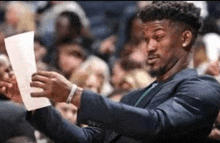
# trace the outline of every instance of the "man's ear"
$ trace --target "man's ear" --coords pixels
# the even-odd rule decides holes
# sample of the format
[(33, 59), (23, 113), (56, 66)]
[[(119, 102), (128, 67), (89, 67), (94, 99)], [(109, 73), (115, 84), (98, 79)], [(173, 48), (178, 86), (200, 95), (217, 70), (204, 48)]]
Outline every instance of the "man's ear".
[(185, 48), (189, 46), (191, 44), (193, 36), (191, 31), (187, 30), (183, 32), (182, 35), (182, 47)]

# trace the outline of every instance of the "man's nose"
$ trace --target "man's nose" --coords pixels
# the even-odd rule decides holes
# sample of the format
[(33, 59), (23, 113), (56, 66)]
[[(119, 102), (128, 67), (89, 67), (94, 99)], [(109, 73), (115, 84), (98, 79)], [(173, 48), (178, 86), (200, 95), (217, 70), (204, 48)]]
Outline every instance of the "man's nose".
[(147, 51), (148, 53), (154, 51), (156, 51), (157, 47), (156, 49), (156, 40), (150, 39), (152, 40), (149, 40), (148, 44), (147, 42)]

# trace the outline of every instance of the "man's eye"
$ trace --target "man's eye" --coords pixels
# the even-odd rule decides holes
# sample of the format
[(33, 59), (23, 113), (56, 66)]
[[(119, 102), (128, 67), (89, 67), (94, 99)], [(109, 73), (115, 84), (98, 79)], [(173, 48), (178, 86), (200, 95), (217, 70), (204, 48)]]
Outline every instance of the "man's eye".
[(155, 38), (157, 41), (161, 41), (164, 36), (165, 38), (165, 35), (161, 35), (159, 36), (155, 36)]
[(149, 38), (145, 38), (145, 42), (148, 43), (149, 42)]

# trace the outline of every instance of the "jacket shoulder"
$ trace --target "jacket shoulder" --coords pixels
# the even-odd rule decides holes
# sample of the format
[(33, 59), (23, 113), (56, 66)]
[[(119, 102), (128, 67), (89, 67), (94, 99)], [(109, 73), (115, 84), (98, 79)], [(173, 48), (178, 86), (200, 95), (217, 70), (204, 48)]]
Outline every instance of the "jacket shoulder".
[(202, 101), (210, 105), (214, 105), (218, 107), (220, 107), (220, 85), (217, 81), (217, 80), (210, 76), (194, 76), (196, 77), (189, 78), (182, 81), (178, 89), (177, 88), (177, 93), (181, 93), (188, 96), (193, 96), (191, 97), (197, 98)]

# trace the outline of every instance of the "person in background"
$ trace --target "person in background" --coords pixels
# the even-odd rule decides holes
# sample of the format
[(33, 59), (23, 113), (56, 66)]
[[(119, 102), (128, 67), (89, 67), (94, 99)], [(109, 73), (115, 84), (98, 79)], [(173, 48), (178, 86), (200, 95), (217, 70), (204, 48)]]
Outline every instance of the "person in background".
[(68, 41), (64, 41), (56, 47), (56, 55), (55, 66), (65, 77), (69, 79), (70, 77), (81, 64), (86, 60), (87, 56), (87, 54), (83, 48), (80, 44), (80, 43), (67, 40)]
[[(44, 10), (38, 9), (39, 10), (37, 14), (40, 14), (38, 15), (39, 19), (38, 22), (39, 24), (38, 29), (40, 36), (46, 37), (48, 33), (49, 35), (52, 33), (56, 32), (55, 27), (56, 19), (59, 14), (65, 11), (73, 12), (74, 13), (78, 15), (81, 23), (82, 23), (82, 28), (81, 30), (84, 35), (90, 35), (90, 23), (84, 11), (80, 5), (75, 1), (47, 1), (47, 3)], [(46, 45), (49, 46), (51, 45)]]
[(204, 21), (204, 25), (201, 31), (202, 39), (205, 45), (207, 58), (207, 62), (206, 62), (199, 67), (199, 73), (201, 74), (205, 74), (210, 75), (216, 77), (219, 81), (220, 76), (219, 72), (220, 70), (219, 61), (220, 45), (218, 41), (220, 40), (220, 33), (218, 28), (216, 19), (207, 19)]
[[(30, 123), (25, 120), (26, 112), (26, 110), (22, 103), (22, 100), (20, 96), (20, 93), (17, 86), (15, 77), (12, 73), (11, 65), (7, 56), (3, 54), (0, 54), (0, 86), (1, 84), (0, 93), (1, 91), (0, 98), (0, 142), (10, 142), (8, 141), (13, 139), (11, 138), (21, 138), (18, 140), (22, 141), (26, 141), (20, 137), (28, 138), (31, 142), (35, 142), (36, 140), (34, 133), (35, 129)], [(13, 90), (8, 90), (9, 88), (13, 88)]]
[(111, 93), (107, 95), (107, 98), (115, 102), (120, 102), (120, 101), (123, 97), (124, 96), (128, 93), (128, 91), (123, 89), (116, 89), (111, 92)]
[(60, 103), (55, 103), (55, 108), (60, 112), (61, 116), (67, 120), (71, 123), (73, 124), (77, 124), (77, 112), (78, 108), (75, 106), (71, 104), (68, 104), (64, 102)]
[(34, 31), (35, 29), (35, 20), (34, 18), (35, 14), (33, 10), (31, 9), (30, 5), (24, 2), (20, 1), (11, 1), (7, 3), (6, 8), (4, 23), (5, 23), (11, 26), (12, 28), (13, 29), (19, 33), (27, 32), (30, 31)]
[(34, 37), (34, 49), (36, 64), (38, 70), (52, 70), (57, 71), (56, 69), (47, 64), (43, 61), (43, 57), (46, 55), (47, 51), (47, 49), (43, 43), (40, 36), (36, 35)]
[(93, 55), (90, 55), (85, 62), (81, 64), (81, 65), (77, 70), (76, 68), (76, 72), (73, 73), (70, 79), (70, 81), (74, 83), (83, 88), (88, 89), (92, 91), (100, 94), (104, 96), (108, 95), (111, 91), (112, 93), (113, 88), (110, 84), (110, 72), (108, 64), (105, 61), (98, 57)]
[(2, 23), (0, 26), (0, 53), (3, 54), (7, 55), (7, 52), (5, 46), (4, 38), (6, 38), (17, 34), (19, 33), (15, 30), (10, 27), (12, 26), (5, 24), (7, 23)]
[(200, 71), (203, 69), (200, 69), (204, 66), (202, 65), (208, 62), (207, 52), (206, 51), (206, 47), (204, 42), (202, 38), (203, 38), (202, 36), (198, 36), (196, 40), (194, 45), (193, 58), (193, 67), (197, 69), (198, 73), (201, 74), (199, 73), (203, 71)]
[(155, 78), (152, 78), (148, 72), (147, 73), (146, 69), (135, 69), (133, 70), (132, 70), (126, 73), (124, 77), (123, 75), (123, 78), (119, 84), (119, 88), (122, 89), (129, 91), (140, 89), (145, 87), (149, 85), (155, 81)]
[[(81, 46), (88, 55), (92, 54), (92, 51), (90, 47), (93, 41), (87, 38), (82, 37), (81, 31), (82, 25), (79, 17), (76, 13), (69, 11), (64, 11), (58, 15), (56, 19), (55, 27), (55, 31), (52, 36), (54, 40), (51, 40), (51, 44), (45, 44), (50, 46), (48, 48), (47, 52), (48, 51), (44, 59), (45, 62), (50, 64), (51, 66), (55, 66), (56, 51), (56, 47), (63, 42), (67, 41), (72, 42), (76, 42), (81, 44)], [(43, 42), (46, 43), (47, 43), (48, 39), (47, 38), (49, 37), (42, 37)]]
[(133, 60), (143, 64), (143, 66), (146, 65), (147, 55), (146, 48), (146, 44), (144, 40), (142, 28), (142, 22), (140, 18), (135, 15), (137, 14), (135, 14), (128, 20), (126, 36), (126, 42), (124, 45), (123, 49), (120, 51), (119, 58), (125, 58), (127, 57), (133, 59)]
[(114, 62), (112, 72), (111, 78), (111, 82), (114, 88), (119, 88), (119, 85), (126, 73), (134, 69), (140, 69), (145, 67), (142, 64), (135, 61), (129, 58), (122, 58), (124, 59), (119, 59)]

